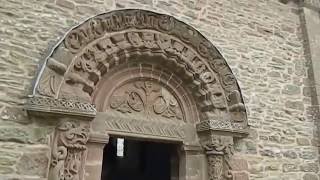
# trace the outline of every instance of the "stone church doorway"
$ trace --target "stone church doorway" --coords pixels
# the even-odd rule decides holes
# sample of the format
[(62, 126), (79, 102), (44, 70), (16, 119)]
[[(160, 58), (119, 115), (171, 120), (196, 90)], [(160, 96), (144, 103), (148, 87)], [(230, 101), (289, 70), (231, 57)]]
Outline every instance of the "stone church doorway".
[(132, 139), (111, 137), (108, 144), (104, 148), (103, 156), (102, 171), (101, 180), (151, 180), (149, 179), (158, 180), (174, 180), (178, 174), (179, 168), (179, 159), (177, 154), (179, 145), (171, 143), (158, 142), (137, 140)]
[[(31, 117), (44, 121), (54, 130), (50, 135), (49, 147), (51, 155), (48, 171), (49, 180), (101, 180), (101, 174), (109, 180), (134, 179), (147, 179), (212, 180), (229, 180), (233, 178), (231, 162), (234, 140), (240, 137), (245, 137), (248, 133), (247, 115), (240, 89), (229, 66), (216, 47), (194, 28), (169, 15), (138, 9), (125, 9), (97, 15), (91, 18), (67, 32), (46, 58), (35, 80), (32, 94), (28, 100), (26, 107)], [(114, 151), (114, 137), (131, 137), (124, 140), (124, 158), (118, 158)], [(175, 145), (159, 142), (178, 142), (179, 148)], [(156, 142), (140, 141), (153, 138)]]

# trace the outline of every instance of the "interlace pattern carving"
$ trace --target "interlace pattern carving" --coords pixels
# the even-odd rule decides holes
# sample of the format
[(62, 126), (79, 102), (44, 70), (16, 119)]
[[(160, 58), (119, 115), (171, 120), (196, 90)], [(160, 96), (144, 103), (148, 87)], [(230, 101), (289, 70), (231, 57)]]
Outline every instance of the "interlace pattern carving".
[(180, 120), (183, 119), (182, 112), (177, 100), (166, 90), (158, 84), (154, 82), (150, 81), (138, 81), (131, 84), (124, 86), (117, 90), (112, 96), (110, 102), (110, 106), (111, 108), (124, 113), (141, 112), (147, 115), (159, 115), (166, 118), (172, 119), (176, 119)]
[(84, 169), (81, 166), (83, 165), (84, 158), (87, 148), (85, 146), (89, 138), (89, 127), (78, 126), (74, 123), (70, 122), (65, 122), (61, 124), (56, 128), (55, 135), (52, 144), (52, 156), (49, 173), (49, 180), (81, 180), (83, 175), (81, 171)]
[(72, 114), (76, 115), (80, 114), (88, 116), (93, 116), (97, 113), (96, 112), (95, 106), (89, 103), (82, 102), (64, 99), (57, 99), (45, 97), (36, 96), (28, 98), (26, 109), (31, 110), (47, 112), (51, 112), (68, 114)]

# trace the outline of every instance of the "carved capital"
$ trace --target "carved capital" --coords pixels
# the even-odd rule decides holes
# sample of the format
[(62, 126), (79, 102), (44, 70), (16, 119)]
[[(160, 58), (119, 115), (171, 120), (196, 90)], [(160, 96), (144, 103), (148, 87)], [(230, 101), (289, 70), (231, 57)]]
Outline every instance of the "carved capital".
[(231, 136), (226, 136), (210, 134), (210, 135), (206, 137), (202, 140), (202, 144), (203, 148), (204, 149), (207, 156), (208, 164), (208, 172), (209, 180), (231, 180), (233, 177), (231, 169), (230, 161), (231, 157), (233, 154), (233, 137)]
[(89, 138), (89, 125), (78, 125), (73, 122), (63, 122), (56, 127), (55, 133), (53, 139), (51, 143), (52, 149), (51, 160), (49, 172), (49, 180), (83, 180), (83, 172), (82, 172), (87, 150), (86, 144)]

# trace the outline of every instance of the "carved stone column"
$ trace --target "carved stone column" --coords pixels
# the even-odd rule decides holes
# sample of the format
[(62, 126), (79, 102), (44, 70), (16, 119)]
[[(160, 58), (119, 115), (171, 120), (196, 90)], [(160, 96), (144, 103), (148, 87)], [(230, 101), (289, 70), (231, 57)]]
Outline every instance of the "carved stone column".
[(210, 134), (206, 139), (202, 141), (204, 150), (205, 150), (205, 154), (207, 155), (208, 165), (208, 174), (209, 180), (232, 180), (233, 176), (231, 171), (230, 160), (231, 157), (233, 153), (233, 137), (231, 136), (227, 136)]
[(89, 138), (89, 125), (78, 124), (74, 122), (66, 121), (60, 123), (57, 127), (55, 131), (52, 143), (51, 142), (52, 154), (51, 161), (49, 171), (49, 180), (79, 180), (83, 179), (83, 174), (84, 164), (86, 156), (87, 150), (86, 144)]
[(197, 131), (200, 138), (200, 142), (205, 152), (207, 159), (208, 163), (207, 168), (208, 166), (208, 180), (232, 180), (233, 176), (231, 167), (230, 160), (233, 154), (234, 137), (245, 137), (247, 134), (247, 132), (242, 130), (237, 129), (225, 123), (224, 119), (220, 118), (216, 118), (215, 120), (201, 121), (197, 126)]
[(49, 146), (51, 149), (51, 159), (48, 172), (48, 180), (83, 180), (84, 178), (85, 168), (88, 149), (87, 143), (89, 139), (93, 139), (90, 133), (90, 124), (96, 114), (96, 110), (92, 104), (63, 99), (56, 99), (45, 97), (33, 96), (35, 97), (30, 97), (26, 105), (29, 116), (43, 123), (46, 123), (50, 126), (54, 126), (54, 130), (50, 137)]

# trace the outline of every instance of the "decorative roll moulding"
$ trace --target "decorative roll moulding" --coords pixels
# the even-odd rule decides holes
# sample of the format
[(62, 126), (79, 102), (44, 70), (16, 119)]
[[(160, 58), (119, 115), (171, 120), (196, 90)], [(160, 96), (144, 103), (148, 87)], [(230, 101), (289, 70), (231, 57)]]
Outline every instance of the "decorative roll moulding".
[(57, 46), (46, 60), (38, 76), (33, 92), (33, 96), (41, 96), (62, 99), (74, 100), (88, 103), (92, 103), (92, 94), (96, 91), (97, 85), (104, 75), (116, 67), (131, 60), (130, 57), (147, 54), (162, 56), (169, 61), (183, 67), (183, 70), (193, 78), (192, 84), (200, 90), (197, 100), (201, 100), (199, 107), (202, 112), (210, 112), (216, 109), (219, 111), (228, 111), (230, 121), (238, 126), (246, 126), (246, 114), (241, 92), (235, 78), (226, 62), (218, 50), (195, 29), (170, 16), (142, 10), (131, 10), (130, 9), (110, 12), (96, 16), (86, 21), (68, 32), (62, 42)]

